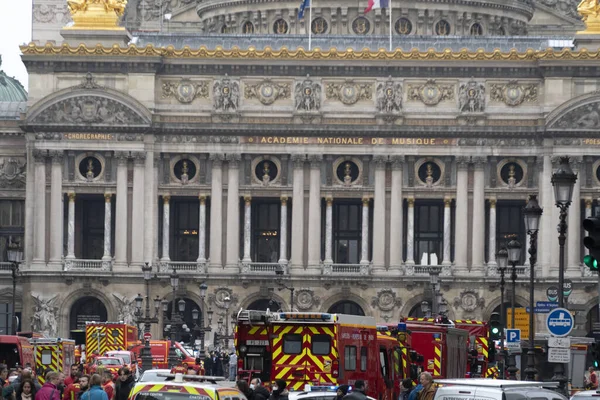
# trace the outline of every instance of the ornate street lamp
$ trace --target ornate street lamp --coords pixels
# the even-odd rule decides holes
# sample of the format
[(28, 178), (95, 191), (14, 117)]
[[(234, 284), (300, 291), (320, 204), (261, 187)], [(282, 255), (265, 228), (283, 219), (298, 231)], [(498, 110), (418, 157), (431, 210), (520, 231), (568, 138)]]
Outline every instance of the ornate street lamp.
[[(170, 281), (172, 289), (172, 302), (170, 324), (170, 346), (169, 350), (168, 359), (169, 368), (174, 368), (177, 363), (177, 355), (175, 346), (176, 316), (177, 312), (175, 307), (176, 299), (176, 293), (179, 287), (179, 277), (174, 267), (170, 277)], [(164, 302), (163, 304), (163, 310), (164, 308)], [(184, 306), (185, 308), (185, 301)]]
[[(568, 209), (571, 203), (574, 185), (577, 179), (577, 175), (572, 170), (569, 163), (569, 157), (561, 157), (559, 167), (552, 176), (551, 182), (554, 188), (555, 200), (556, 206), (560, 209), (558, 230), (559, 232), (559, 269), (558, 296), (559, 308), (565, 307), (564, 300), (564, 281), (565, 259), (565, 247), (567, 227), (567, 221)], [(567, 379), (564, 375), (564, 365), (561, 363), (556, 363), (552, 380), (559, 382), (559, 389), (562, 393), (566, 393), (567, 385)]]
[(14, 243), (9, 243), (7, 250), (7, 258), (9, 262), (11, 262), (12, 291), (12, 316), (11, 323), (12, 327), (11, 331), (12, 335), (16, 335), (17, 329), (16, 306), (16, 285), (17, 279), (19, 272), (19, 265), (22, 261), (23, 257), (23, 250), (18, 244)]
[(430, 306), (428, 301), (424, 300), (423, 300), (420, 305), (422, 314), (423, 316), (427, 317), (430, 312)]
[[(212, 317), (213, 313), (210, 307), (206, 313), (208, 318), (208, 326), (204, 327), (204, 313), (201, 314), (197, 308), (192, 309), (192, 317), (195, 324), (193, 329), (195, 338), (199, 336), (201, 343), (200, 342), (199, 358), (203, 361), (205, 354), (205, 333), (211, 331)], [(201, 283), (199, 287), (201, 300), (202, 305), (201, 306), (204, 311), (206, 309), (205, 300), (206, 294), (208, 287), (205, 283)]]
[[(511, 273), (512, 288), (511, 301), (511, 327), (515, 329), (515, 314), (516, 292), (516, 288), (517, 272), (516, 267), (519, 261), (520, 261), (521, 245), (517, 240), (512, 240), (507, 244), (508, 254), (508, 260), (511, 264), (512, 268)], [(507, 370), (509, 374), (509, 379), (516, 380), (516, 372), (518, 371), (514, 354), (510, 353), (509, 360), (509, 365)]]
[(534, 278), (535, 274), (534, 267), (536, 262), (537, 252), (537, 236), (539, 229), (540, 221), (543, 210), (538, 203), (536, 195), (531, 195), (527, 204), (523, 211), (526, 231), (530, 238), (529, 254), (530, 264), (530, 269), (529, 284), (530, 288), (529, 299), (530, 306), (529, 321), (529, 346), (527, 354), (527, 367), (525, 371), (527, 381), (535, 381), (535, 376), (537, 373), (535, 366), (535, 349), (534, 340), (535, 326), (534, 324), (535, 320), (533, 311), (534, 309)]
[(152, 266), (147, 263), (142, 266), (142, 270), (145, 283), (146, 294), (145, 313), (142, 313), (142, 308), (144, 304), (144, 299), (140, 293), (135, 299), (135, 313), (137, 325), (144, 324), (144, 346), (140, 352), (140, 357), (142, 361), (142, 369), (147, 370), (152, 369), (152, 357), (150, 345), (150, 334), (151, 324), (157, 323), (159, 322), (158, 318), (161, 301), (158, 296), (153, 300), (153, 304), (155, 313), (153, 317), (150, 316), (150, 284), (152, 277)]
[(507, 266), (508, 260), (508, 251), (505, 249), (500, 249), (496, 255), (497, 268), (500, 275), (501, 312), (501, 326), (502, 326), (500, 339), (501, 339), (502, 352), (503, 356), (501, 375), (502, 379), (505, 379), (504, 367), (508, 358), (508, 355), (504, 343), (506, 323), (506, 315), (504, 298), (505, 278), (505, 274)]

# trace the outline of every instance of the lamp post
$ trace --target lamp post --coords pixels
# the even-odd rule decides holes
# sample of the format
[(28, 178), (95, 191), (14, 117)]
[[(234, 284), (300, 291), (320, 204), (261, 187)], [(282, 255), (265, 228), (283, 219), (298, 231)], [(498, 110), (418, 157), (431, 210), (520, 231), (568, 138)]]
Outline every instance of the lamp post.
[[(170, 276), (170, 281), (172, 289), (172, 302), (170, 324), (170, 346), (169, 350), (168, 359), (169, 368), (175, 367), (177, 363), (177, 355), (175, 345), (175, 341), (176, 325), (181, 322), (178, 318), (179, 316), (175, 308), (176, 302), (176, 293), (179, 287), (179, 276), (174, 268)], [(185, 302), (182, 298), (178, 304), (179, 310), (182, 313), (185, 309)], [(163, 309), (165, 304), (163, 303)]]
[(23, 257), (23, 251), (19, 245), (15, 243), (10, 243), (7, 249), (7, 258), (11, 263), (12, 289), (12, 316), (11, 323), (12, 327), (11, 331), (12, 335), (16, 335), (17, 329), (16, 306), (16, 284), (19, 271), (19, 265), (22, 261)]
[(438, 299), (439, 291), (439, 276), (441, 271), (441, 267), (437, 266), (430, 266), (429, 269), (430, 280), (432, 291), (431, 312), (431, 316), (435, 318), (439, 311), (439, 304), (440, 300)]
[(430, 305), (429, 307), (429, 302), (425, 300), (424, 299), (421, 303), (421, 311), (424, 317), (428, 317), (431, 316), (430, 311), (431, 313)]
[(289, 290), (290, 292), (290, 311), (293, 311), (294, 299), (294, 294), (295, 288), (291, 286), (287, 286), (282, 280), (282, 277), (284, 273), (284, 269), (283, 268), (279, 263), (276, 267), (275, 272), (277, 277), (276, 281), (279, 287), (280, 291), (284, 289)]
[(535, 355), (534, 336), (535, 330), (534, 321), (535, 321), (533, 312), (534, 308), (534, 266), (536, 262), (537, 254), (537, 236), (539, 228), (539, 224), (543, 209), (539, 206), (536, 195), (531, 195), (529, 200), (526, 206), (523, 210), (526, 232), (530, 237), (529, 255), (530, 263), (530, 271), (529, 282), (530, 286), (529, 301), (530, 305), (529, 322), (529, 345), (527, 355), (527, 367), (525, 371), (527, 381), (535, 381), (535, 376), (537, 373), (535, 366)]
[[(520, 260), (521, 244), (516, 240), (512, 240), (507, 244), (508, 254), (508, 259), (512, 266), (511, 275), (512, 286), (511, 301), (511, 325), (512, 329), (515, 329), (515, 314), (516, 292), (516, 285), (517, 275), (516, 266)], [(515, 356), (511, 351), (509, 358), (509, 365), (507, 370), (509, 374), (509, 379), (516, 380), (516, 374), (517, 370)]]
[[(209, 308), (207, 312), (206, 312), (208, 320), (208, 326), (204, 327), (204, 311), (200, 317), (200, 311), (195, 308), (192, 311), (192, 317), (195, 322), (194, 331), (195, 337), (200, 337), (201, 343), (199, 353), (199, 358), (204, 361), (205, 351), (205, 332), (210, 332), (211, 328), (213, 311)], [(206, 292), (208, 287), (205, 283), (201, 283), (199, 287), (200, 291), (200, 295), (202, 304), (202, 310), (205, 311), (205, 302)]]
[[(551, 181), (554, 189), (555, 201), (556, 206), (560, 209), (558, 229), (559, 233), (559, 259), (558, 306), (564, 308), (564, 295), (563, 291), (564, 287), (565, 253), (565, 246), (567, 227), (567, 221), (568, 209), (571, 203), (574, 185), (577, 179), (577, 175), (572, 170), (569, 163), (569, 157), (561, 157), (559, 167), (552, 176)], [(559, 382), (559, 390), (566, 394), (566, 386), (567, 380), (563, 363), (557, 363), (554, 370), (554, 375), (551, 380)]]
[(508, 251), (505, 249), (501, 249), (496, 255), (497, 268), (500, 275), (500, 282), (501, 304), (501, 326), (502, 326), (500, 339), (502, 350), (503, 357), (501, 375), (502, 379), (506, 378), (505, 377), (504, 368), (506, 364), (507, 358), (507, 352), (504, 341), (505, 336), (506, 320), (506, 315), (504, 297), (505, 279), (505, 275), (508, 259)]
[(142, 269), (144, 277), (146, 293), (145, 298), (145, 314), (142, 314), (142, 307), (144, 302), (144, 298), (139, 293), (135, 300), (135, 313), (137, 324), (144, 324), (144, 347), (140, 350), (140, 355), (142, 362), (142, 370), (147, 370), (152, 369), (152, 357), (150, 345), (151, 336), (150, 335), (151, 324), (155, 324), (159, 322), (158, 317), (161, 301), (158, 295), (154, 300), (154, 305), (155, 313), (153, 317), (150, 316), (150, 284), (152, 277), (152, 267), (146, 262)]

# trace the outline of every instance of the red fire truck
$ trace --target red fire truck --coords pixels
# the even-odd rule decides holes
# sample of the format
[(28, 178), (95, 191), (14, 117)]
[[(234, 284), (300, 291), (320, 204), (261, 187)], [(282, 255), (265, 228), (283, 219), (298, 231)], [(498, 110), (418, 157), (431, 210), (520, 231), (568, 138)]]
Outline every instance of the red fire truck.
[(238, 313), (235, 343), (238, 356), (238, 375), (245, 378), (258, 377), (267, 383), (279, 379), (285, 380), (291, 390), (302, 390), (305, 385), (323, 386), (345, 384), (351, 385), (357, 380), (364, 380), (367, 384), (367, 394), (376, 398), (390, 400), (397, 398), (399, 385), (405, 377), (401, 364), (402, 354), (397, 339), (378, 333), (374, 318), (341, 314), (284, 312), (274, 313), (266, 311), (243, 310)]
[[(469, 335), (469, 361), (467, 364), (467, 377), (475, 378), (486, 377), (489, 365), (489, 348), (490, 344), (489, 331), (489, 325), (486, 321), (470, 320), (453, 320), (456, 328), (468, 331)], [(492, 346), (494, 345), (492, 341)]]
[(121, 350), (127, 350), (137, 343), (138, 339), (138, 327), (120, 322), (86, 322), (86, 359), (94, 354), (103, 355), (108, 351)]

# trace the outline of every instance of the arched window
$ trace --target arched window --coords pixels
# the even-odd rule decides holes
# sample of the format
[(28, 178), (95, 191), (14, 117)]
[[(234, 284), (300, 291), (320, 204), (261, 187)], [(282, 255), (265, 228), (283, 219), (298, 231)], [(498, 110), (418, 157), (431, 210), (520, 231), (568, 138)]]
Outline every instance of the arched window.
[[(421, 302), (413, 306), (409, 312), (408, 317), (419, 318), (424, 318), (430, 316), (428, 311), (423, 309), (425, 308), (422, 306), (422, 302)], [(427, 307), (431, 307), (428, 301), (427, 303)]]
[[(191, 342), (193, 338), (193, 329), (195, 324), (199, 324), (200, 318), (203, 318), (203, 309), (194, 301), (184, 297), (185, 307), (183, 313), (179, 313), (179, 307), (178, 302), (183, 299), (179, 298), (175, 298), (175, 309), (177, 310), (177, 314), (183, 318), (183, 322), (189, 330), (185, 329), (182, 329), (182, 325), (176, 323), (175, 340), (187, 343)], [(165, 337), (170, 336), (170, 329), (165, 329), (170, 323), (172, 312), (173, 301), (169, 301), (167, 304), (167, 309), (163, 316), (166, 316), (163, 328)], [(198, 309), (199, 313), (198, 320), (194, 321), (192, 314), (193, 309)], [(212, 319), (216, 319), (214, 315)], [(205, 325), (207, 322), (205, 319)]]
[(107, 309), (103, 302), (97, 298), (92, 296), (86, 296), (77, 300), (73, 305), (70, 312), (69, 326), (71, 331), (85, 331), (86, 322), (102, 322), (107, 321)]
[(344, 300), (345, 301), (340, 301), (331, 306), (328, 311), (330, 313), (347, 314), (352, 315), (365, 316), (364, 310), (356, 303), (352, 301)]
[(271, 299), (257, 299), (246, 308), (249, 310), (265, 311), (268, 309), (271, 311), (277, 311), (281, 309), (282, 308), (280, 304), (276, 301)]
[(483, 34), (483, 29), (480, 23), (473, 23), (475, 24), (471, 25), (470, 31), (470, 35), (473, 36), (482, 36)]

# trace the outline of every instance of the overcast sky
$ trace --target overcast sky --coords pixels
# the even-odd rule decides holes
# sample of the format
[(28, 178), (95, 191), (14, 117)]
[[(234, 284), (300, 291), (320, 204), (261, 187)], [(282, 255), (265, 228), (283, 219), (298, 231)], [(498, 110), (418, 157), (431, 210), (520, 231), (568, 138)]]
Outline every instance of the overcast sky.
[(27, 90), (28, 86), (27, 72), (25, 67), (21, 61), (19, 44), (29, 43), (31, 36), (31, 22), (32, 0), (0, 0), (0, 53), (2, 56), (2, 66), (0, 67), (7, 75), (16, 77), (24, 86)]

